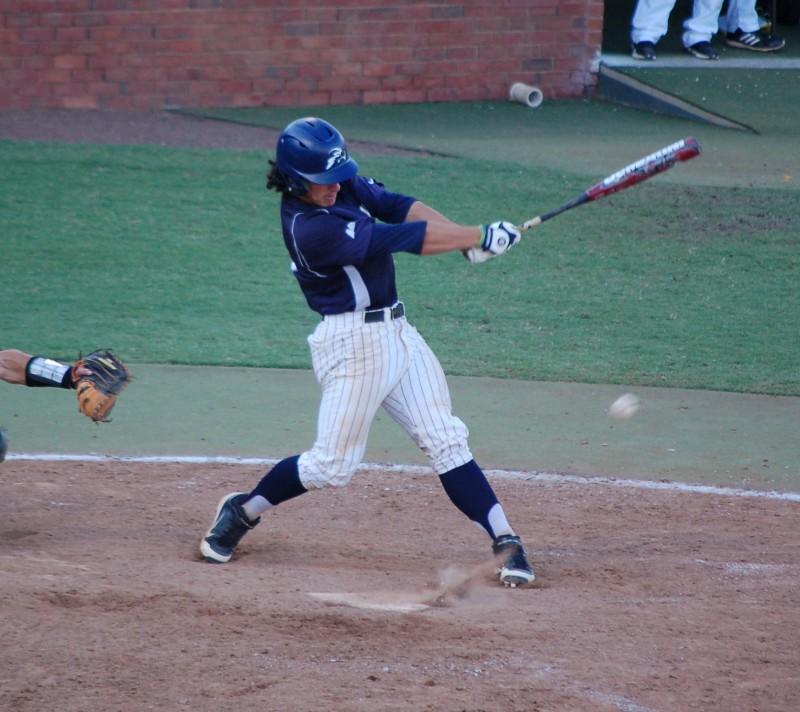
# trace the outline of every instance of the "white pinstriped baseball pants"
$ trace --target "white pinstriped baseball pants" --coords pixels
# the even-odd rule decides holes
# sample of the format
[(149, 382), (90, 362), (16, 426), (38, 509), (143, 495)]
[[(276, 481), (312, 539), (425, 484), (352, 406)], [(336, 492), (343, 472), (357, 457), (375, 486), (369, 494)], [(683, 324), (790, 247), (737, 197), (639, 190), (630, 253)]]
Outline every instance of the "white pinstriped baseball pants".
[(383, 407), (426, 454), (438, 475), (469, 462), (472, 458), (467, 441), (469, 432), (465, 424), (452, 414), (450, 394), (444, 374), (438, 359), (415, 328), (404, 318), (364, 324), (363, 312), (350, 312), (326, 317), (308, 338), (314, 371), (322, 389), (315, 443), (311, 449), (301, 454), (298, 461), (300, 481), (306, 489), (346, 485), (364, 456), (370, 427), (379, 407)]

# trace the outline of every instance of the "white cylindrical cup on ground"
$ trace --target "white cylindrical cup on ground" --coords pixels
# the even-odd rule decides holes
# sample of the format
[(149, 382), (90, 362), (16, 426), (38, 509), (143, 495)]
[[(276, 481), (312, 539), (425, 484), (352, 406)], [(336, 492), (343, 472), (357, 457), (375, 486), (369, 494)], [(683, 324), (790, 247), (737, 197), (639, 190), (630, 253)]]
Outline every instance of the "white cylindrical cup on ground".
[(510, 100), (521, 103), (531, 108), (537, 108), (543, 103), (543, 92), (537, 87), (531, 86), (520, 82), (516, 82), (510, 87), (509, 96)]

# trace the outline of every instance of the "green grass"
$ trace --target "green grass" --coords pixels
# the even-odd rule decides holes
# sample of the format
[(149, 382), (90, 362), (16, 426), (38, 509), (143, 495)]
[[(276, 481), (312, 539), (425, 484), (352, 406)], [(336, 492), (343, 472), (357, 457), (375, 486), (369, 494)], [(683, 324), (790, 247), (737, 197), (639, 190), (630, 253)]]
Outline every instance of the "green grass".
[[(399, 288), (411, 318), (433, 346), (448, 373), (530, 379), (667, 386), (799, 395), (800, 290), (798, 286), (800, 215), (795, 191), (680, 184), (658, 178), (637, 188), (574, 210), (533, 231), (508, 257), (473, 267), (456, 254), (424, 259), (405, 254), (398, 257)], [(303, 368), (310, 366), (305, 337), (315, 322), (291, 276), (278, 227), (277, 196), (262, 189), (267, 154), (252, 152), (0, 142), (0, 220), (3, 226), (4, 279), (0, 285), (0, 327), (5, 345), (68, 359), (79, 349), (112, 346), (128, 361)], [(589, 177), (539, 165), (471, 158), (372, 156), (358, 156), (364, 174), (374, 174), (395, 189), (418, 196), (461, 222), (474, 223), (501, 217), (520, 221), (567, 199), (585, 187)]]
[[(197, 114), (279, 129), (298, 115), (321, 115), (335, 124), (348, 137), (464, 157), (517, 164), (524, 167), (539, 166), (596, 180), (633, 161), (683, 137), (693, 135), (701, 142), (705, 154), (688, 168), (681, 167), (660, 177), (659, 182), (709, 186), (766, 187), (782, 190), (800, 190), (800, 151), (793, 150), (800, 139), (797, 118), (799, 106), (790, 90), (786, 100), (785, 72), (767, 72), (736, 75), (739, 89), (745, 75), (760, 83), (759, 91), (770, 93), (769, 118), (755, 119), (756, 108), (744, 111), (741, 121), (760, 124), (762, 134), (727, 129), (601, 102), (577, 100), (548, 101), (536, 110), (508, 102), (485, 102), (356, 106), (307, 107), (301, 109), (267, 108), (200, 110)], [(695, 92), (714, 92), (713, 96), (725, 96), (733, 79), (720, 80), (721, 74), (700, 75), (686, 69), (682, 73)], [(742, 105), (755, 102), (752, 91), (740, 100)], [(740, 98), (733, 90), (726, 107)], [(794, 72), (791, 86), (795, 86), (800, 72)]]

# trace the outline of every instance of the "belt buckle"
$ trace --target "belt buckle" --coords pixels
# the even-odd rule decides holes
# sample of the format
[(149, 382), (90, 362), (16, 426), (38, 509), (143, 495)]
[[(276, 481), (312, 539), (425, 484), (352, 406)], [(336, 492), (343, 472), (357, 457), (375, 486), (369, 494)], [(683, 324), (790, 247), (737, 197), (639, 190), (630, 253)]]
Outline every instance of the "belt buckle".
[(364, 319), (365, 323), (370, 323), (381, 322), (387, 319), (392, 320), (402, 317), (405, 314), (403, 302), (399, 302), (393, 306), (380, 309), (368, 310), (364, 312)]

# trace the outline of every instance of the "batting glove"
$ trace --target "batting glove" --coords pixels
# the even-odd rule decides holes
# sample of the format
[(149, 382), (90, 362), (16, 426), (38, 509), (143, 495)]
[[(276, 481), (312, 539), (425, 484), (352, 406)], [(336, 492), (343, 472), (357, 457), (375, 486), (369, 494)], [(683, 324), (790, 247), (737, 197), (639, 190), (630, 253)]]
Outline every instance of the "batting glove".
[(464, 252), (464, 256), (472, 263), (480, 263), (505, 253), (520, 240), (521, 234), (514, 224), (508, 221), (498, 221), (482, 226), (480, 239), (478, 245)]

